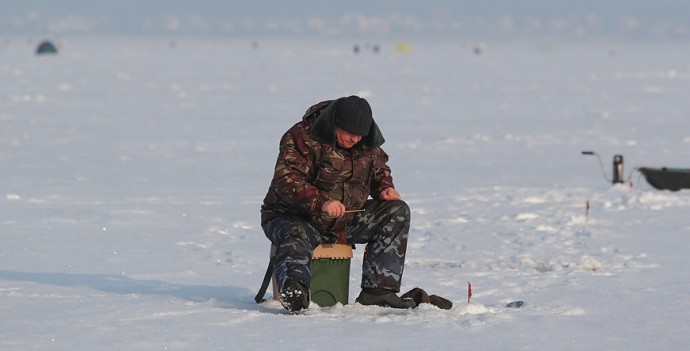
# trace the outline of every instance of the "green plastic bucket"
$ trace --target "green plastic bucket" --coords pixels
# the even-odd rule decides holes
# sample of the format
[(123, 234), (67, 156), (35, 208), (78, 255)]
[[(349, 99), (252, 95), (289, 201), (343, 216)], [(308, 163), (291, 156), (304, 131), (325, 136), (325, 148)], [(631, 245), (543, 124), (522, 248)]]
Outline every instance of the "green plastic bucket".
[(340, 303), (344, 305), (348, 304), (349, 292), (349, 280), (351, 259), (348, 258), (344, 259), (320, 258), (311, 260), (311, 274), (312, 280), (310, 289), (312, 301), (321, 307), (329, 307)]

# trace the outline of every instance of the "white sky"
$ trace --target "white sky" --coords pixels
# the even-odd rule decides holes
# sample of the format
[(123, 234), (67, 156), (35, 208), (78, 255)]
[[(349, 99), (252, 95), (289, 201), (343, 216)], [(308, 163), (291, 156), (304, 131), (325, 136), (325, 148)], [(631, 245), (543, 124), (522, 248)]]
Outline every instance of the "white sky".
[(102, 1), (80, 0), (42, 1), (33, 0), (1, 0), (0, 5), (0, 34), (61, 35), (76, 35), (84, 33), (178, 35), (293, 35), (359, 36), (363, 35), (479, 36), (490, 38), (543, 35), (588, 39), (611, 35), (637, 39), (690, 39), (690, 2), (679, 0), (449, 0), (418, 1), (414, 0), (373, 0), (329, 1), (307, 0), (290, 1), (270, 0), (263, 1), (183, 0), (106, 0)]

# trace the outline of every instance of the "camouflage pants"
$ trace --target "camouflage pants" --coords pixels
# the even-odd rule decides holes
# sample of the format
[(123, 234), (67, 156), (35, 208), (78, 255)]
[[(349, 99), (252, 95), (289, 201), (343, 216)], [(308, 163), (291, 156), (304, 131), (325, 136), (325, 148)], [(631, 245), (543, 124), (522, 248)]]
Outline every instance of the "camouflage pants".
[[(347, 241), (352, 244), (366, 244), (363, 260), (361, 288), (384, 288), (399, 292), (403, 272), (410, 221), (410, 209), (404, 201), (390, 201), (368, 200), (364, 206), (365, 211), (357, 214), (347, 229)], [(286, 215), (271, 220), (263, 225), (264, 233), (276, 248), (274, 269), (278, 282), (278, 286), (282, 288), (288, 278), (301, 282), (307, 286), (311, 284), (311, 274), (309, 266), (313, 249), (324, 241), (324, 237), (314, 227), (301, 217)]]

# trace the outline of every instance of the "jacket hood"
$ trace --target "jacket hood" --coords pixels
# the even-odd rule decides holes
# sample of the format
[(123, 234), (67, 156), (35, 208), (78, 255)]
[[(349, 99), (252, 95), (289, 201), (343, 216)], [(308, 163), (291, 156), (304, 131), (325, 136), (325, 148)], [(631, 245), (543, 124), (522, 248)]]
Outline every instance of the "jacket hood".
[[(310, 107), (304, 115), (303, 120), (311, 125), (309, 136), (313, 139), (319, 142), (335, 146), (336, 144), (335, 129), (335, 113), (337, 104), (345, 98), (341, 98), (334, 100), (330, 100), (324, 101)], [(372, 122), (368, 134), (357, 144), (362, 144), (367, 147), (372, 148), (381, 146), (385, 140), (375, 120), (372, 117)]]

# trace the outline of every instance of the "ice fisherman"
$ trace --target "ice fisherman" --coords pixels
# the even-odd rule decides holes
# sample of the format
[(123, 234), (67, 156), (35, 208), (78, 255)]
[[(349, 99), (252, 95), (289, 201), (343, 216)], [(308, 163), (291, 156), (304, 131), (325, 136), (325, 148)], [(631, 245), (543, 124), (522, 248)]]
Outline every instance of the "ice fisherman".
[[(365, 305), (376, 305), (397, 308), (412, 308), (416, 303), (411, 299), (398, 296), (403, 274), (410, 221), (410, 210), (395, 188), (388, 162), (388, 156), (381, 148), (384, 138), (372, 115), (371, 107), (365, 99), (355, 95), (317, 103), (308, 109), (301, 120), (282, 136), (273, 178), (261, 208), (261, 224), (266, 236), (275, 247), (274, 267), (279, 289), (281, 303), (290, 313), (300, 313), (309, 308), (311, 275), (309, 266), (314, 248), (324, 243), (366, 244), (363, 261), (361, 286), (362, 290), (355, 302)], [(365, 209), (361, 213), (345, 211)]]

